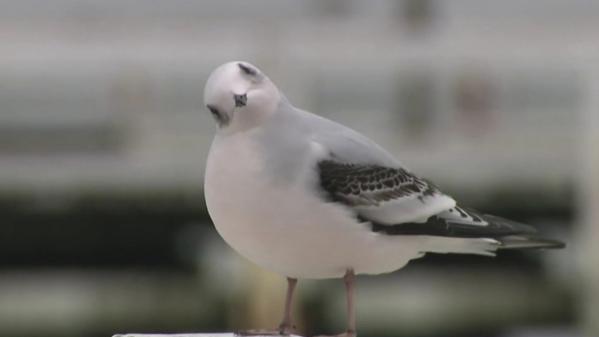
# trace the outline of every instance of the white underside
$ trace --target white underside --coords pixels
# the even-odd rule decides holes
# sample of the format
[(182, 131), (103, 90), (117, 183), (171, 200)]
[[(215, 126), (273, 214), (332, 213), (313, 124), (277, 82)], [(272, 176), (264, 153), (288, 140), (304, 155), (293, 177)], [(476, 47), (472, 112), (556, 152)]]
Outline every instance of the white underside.
[(404, 266), (412, 259), (423, 256), (427, 252), (450, 253), (467, 253), (492, 255), (496, 247), (496, 241), (488, 239), (470, 239), (424, 236), (394, 236), (371, 232), (367, 224), (357, 222), (351, 211), (336, 203), (326, 202), (314, 192), (309, 190), (306, 176), (299, 175), (296, 181), (272, 181), (265, 172), (261, 156), (248, 136), (242, 133), (214, 141), (208, 160), (205, 182), (205, 196), (209, 212), (217, 230), (227, 243), (242, 255), (262, 267), (289, 277), (308, 278), (324, 278), (341, 277), (349, 267), (357, 273), (372, 274), (391, 272)]

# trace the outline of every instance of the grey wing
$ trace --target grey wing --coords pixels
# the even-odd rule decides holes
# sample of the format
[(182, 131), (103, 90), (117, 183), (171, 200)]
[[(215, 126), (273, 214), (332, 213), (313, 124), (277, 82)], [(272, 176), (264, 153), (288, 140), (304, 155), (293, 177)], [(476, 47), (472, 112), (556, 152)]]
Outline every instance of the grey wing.
[(376, 143), (356, 131), (322, 117), (300, 110), (295, 109), (293, 115), (299, 118), (292, 123), (299, 130), (311, 134), (311, 141), (324, 148), (325, 156), (318, 156), (319, 160), (317, 166), (322, 187), (333, 199), (350, 207), (362, 216), (382, 224), (394, 224), (406, 222), (423, 222), (432, 216), (456, 206), (454, 200), (441, 192), (431, 183), (412, 174), (400, 164), (398, 160)]
[(292, 113), (280, 114), (294, 119), (286, 125), (293, 125), (293, 129), (288, 131), (300, 132), (299, 137), (311, 134), (312, 141), (323, 147), (326, 153), (317, 163), (317, 168), (320, 187), (335, 202), (342, 204), (355, 212), (356, 216), (371, 225), (373, 231), (391, 235), (428, 235), (473, 238), (481, 237), (497, 239), (501, 244), (501, 248), (560, 248), (561, 242), (540, 239), (533, 235), (536, 231), (533, 227), (491, 215), (482, 214), (473, 210), (458, 207), (454, 199), (440, 191), (434, 184), (413, 174), (406, 169), (389, 153), (373, 141), (353, 130), (330, 120), (307, 112), (289, 107)]

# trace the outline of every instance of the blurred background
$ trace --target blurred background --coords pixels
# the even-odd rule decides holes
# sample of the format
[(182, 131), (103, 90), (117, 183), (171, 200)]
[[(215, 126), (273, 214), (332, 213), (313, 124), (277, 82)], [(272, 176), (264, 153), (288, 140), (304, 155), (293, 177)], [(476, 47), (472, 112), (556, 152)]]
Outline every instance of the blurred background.
[[(599, 2), (589, 0), (483, 1), (470, 0), (274, 1), (0, 0), (0, 319), (0, 336), (57, 336), (106, 337), (118, 332), (234, 331), (240, 329), (276, 327), (281, 317), (285, 279), (254, 266), (228, 248), (213, 228), (203, 201), (203, 169), (215, 126), (202, 101), (203, 86), (212, 68), (231, 60), (247, 60), (259, 66), (284, 91), (293, 104), (354, 127), (397, 154), (408, 167), (429, 178), (466, 205), (538, 226), (543, 235), (567, 241), (566, 250), (539, 252), (503, 252), (495, 259), (474, 256), (430, 255), (391, 275), (358, 278), (358, 325), (361, 336), (546, 337), (599, 336), (599, 114)], [(338, 333), (345, 327), (344, 288), (340, 280), (300, 281), (294, 315), (300, 334)]]

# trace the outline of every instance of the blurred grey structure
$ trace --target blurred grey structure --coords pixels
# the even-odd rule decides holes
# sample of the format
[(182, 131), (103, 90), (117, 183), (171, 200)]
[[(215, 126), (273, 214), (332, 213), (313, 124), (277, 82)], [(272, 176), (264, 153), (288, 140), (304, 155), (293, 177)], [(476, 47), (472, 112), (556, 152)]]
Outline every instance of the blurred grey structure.
[[(413, 334), (427, 336), (444, 332), (455, 336), (492, 331), (498, 336), (536, 336), (516, 328), (536, 323), (555, 326), (560, 336), (598, 335), (598, 247), (590, 238), (599, 236), (598, 196), (599, 54), (599, 3), (592, 1), (389, 1), (162, 1), (0, 0), (0, 206), (6, 216), (0, 223), (0, 336), (93, 336), (135, 328), (180, 330), (276, 322), (268, 311), (243, 323), (225, 308), (284, 291), (275, 277), (248, 265), (222, 245), (211, 228), (203, 205), (202, 186), (204, 163), (215, 126), (202, 103), (203, 83), (214, 66), (239, 58), (259, 65), (288, 95), (292, 103), (354, 127), (402, 157), (402, 161), (470, 205), (533, 222), (545, 233), (568, 240), (568, 250), (493, 260), (469, 259), (461, 270), (447, 260), (418, 263), (395, 275), (364, 279), (359, 322), (373, 334)], [(304, 303), (313, 313), (333, 315), (342, 311), (335, 283), (308, 283)], [(244, 273), (268, 279), (279, 288), (266, 290), (243, 280)], [(340, 326), (331, 316), (327, 327)]]

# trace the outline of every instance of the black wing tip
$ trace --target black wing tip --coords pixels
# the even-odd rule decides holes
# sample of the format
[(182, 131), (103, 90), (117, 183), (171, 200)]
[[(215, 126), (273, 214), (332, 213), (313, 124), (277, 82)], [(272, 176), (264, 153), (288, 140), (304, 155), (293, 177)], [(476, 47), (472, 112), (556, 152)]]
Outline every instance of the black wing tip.
[(547, 239), (535, 237), (517, 236), (507, 236), (499, 239), (500, 243), (499, 249), (516, 249), (520, 250), (527, 249), (562, 249), (566, 247), (566, 243), (558, 240), (551, 239)]
[[(498, 216), (487, 214), (482, 214), (478, 214), (491, 225), (497, 225), (501, 230), (503, 235), (533, 235), (537, 233), (537, 229), (533, 226), (515, 221), (511, 220)], [(477, 212), (472, 210), (468, 210), (471, 212)]]
[(360, 221), (365, 222), (369, 222), (373, 232), (390, 235), (423, 235), (462, 238), (491, 238), (500, 242), (499, 249), (558, 249), (565, 248), (565, 243), (557, 240), (546, 239), (538, 237), (537, 229), (533, 226), (510, 220), (501, 217), (479, 213), (473, 210), (468, 209), (469, 214), (474, 217), (479, 217), (488, 222), (485, 226), (462, 223), (437, 216), (432, 216), (424, 223), (406, 223), (390, 225), (378, 223), (369, 219), (361, 218)]

